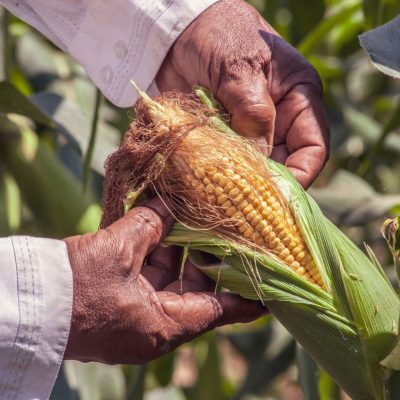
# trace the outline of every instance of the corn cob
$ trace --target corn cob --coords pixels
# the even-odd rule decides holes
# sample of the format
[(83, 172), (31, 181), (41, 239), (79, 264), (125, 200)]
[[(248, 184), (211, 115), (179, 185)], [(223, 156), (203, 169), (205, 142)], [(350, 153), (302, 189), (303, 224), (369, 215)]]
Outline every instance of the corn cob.
[[(323, 281), (311, 255), (289, 209), (279, 199), (279, 195), (270, 181), (259, 175), (252, 175), (252, 168), (239, 152), (232, 149), (224, 152), (223, 168), (218, 168), (214, 163), (220, 156), (216, 150), (207, 153), (207, 158), (202, 157), (199, 152), (192, 154), (178, 150), (172, 157), (175, 162), (177, 168), (185, 169), (184, 182), (188, 194), (194, 189), (196, 197), (202, 202), (217, 209), (221, 217), (222, 225), (234, 229), (235, 233), (243, 239), (255, 245), (262, 250), (272, 253), (284, 262), (288, 267), (308, 281), (323, 287)], [(190, 141), (192, 135), (200, 135), (204, 132), (192, 131), (184, 141)], [(211, 138), (204, 137), (203, 141)]]

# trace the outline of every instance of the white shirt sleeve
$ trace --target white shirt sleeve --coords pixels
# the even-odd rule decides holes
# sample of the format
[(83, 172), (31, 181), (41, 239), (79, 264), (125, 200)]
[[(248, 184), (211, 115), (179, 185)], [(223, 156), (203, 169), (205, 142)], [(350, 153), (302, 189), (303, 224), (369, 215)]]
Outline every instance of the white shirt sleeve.
[(69, 332), (72, 308), (73, 292), (72, 274), (65, 243), (61, 241), (26, 237), (0, 238), (0, 399), (24, 400), (49, 398), (55, 380), (62, 360)]
[(133, 78), (142, 89), (152, 92), (156, 90), (154, 79), (170, 47), (184, 29), (203, 11), (219, 0), (51, 0), (0, 0), (3, 5), (16, 15), (39, 30), (63, 50), (69, 52), (85, 69), (92, 80), (109, 100), (120, 107), (132, 106), (137, 99), (136, 93), (128, 81)]

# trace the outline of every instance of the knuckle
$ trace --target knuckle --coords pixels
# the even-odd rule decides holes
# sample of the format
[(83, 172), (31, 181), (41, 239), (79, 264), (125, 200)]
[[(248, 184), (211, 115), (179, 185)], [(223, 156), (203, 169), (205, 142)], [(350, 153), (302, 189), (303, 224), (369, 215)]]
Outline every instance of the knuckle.
[(134, 217), (135, 223), (140, 231), (150, 231), (150, 233), (158, 237), (161, 236), (163, 225), (161, 219), (157, 214), (157, 213), (150, 209), (145, 207), (140, 207), (135, 210)]

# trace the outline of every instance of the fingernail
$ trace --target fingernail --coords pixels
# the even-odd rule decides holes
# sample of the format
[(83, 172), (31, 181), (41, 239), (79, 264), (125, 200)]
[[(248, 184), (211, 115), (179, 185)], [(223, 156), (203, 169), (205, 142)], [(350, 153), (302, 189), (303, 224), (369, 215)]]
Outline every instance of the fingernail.
[(268, 156), (271, 154), (272, 150), (272, 146), (268, 144), (268, 143), (265, 137), (258, 137), (253, 139), (262, 153)]
[(141, 204), (141, 206), (146, 207), (151, 209), (161, 216), (164, 219), (168, 221), (169, 218), (173, 218), (169, 210), (169, 206), (168, 208), (165, 202), (158, 197), (153, 198), (153, 199), (146, 201)]

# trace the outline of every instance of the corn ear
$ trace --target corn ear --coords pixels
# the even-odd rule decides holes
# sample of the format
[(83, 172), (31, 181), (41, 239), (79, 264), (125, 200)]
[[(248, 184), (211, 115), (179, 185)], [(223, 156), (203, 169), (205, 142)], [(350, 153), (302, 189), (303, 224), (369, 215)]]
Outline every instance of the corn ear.
[[(262, 166), (260, 176), (268, 181), (265, 187), (260, 180), (261, 193), (257, 192), (257, 185), (249, 185), (252, 194), (259, 193), (247, 204), (253, 207), (245, 212), (241, 208), (241, 196), (252, 178), (251, 167), (235, 164), (236, 155), (229, 154), (232, 145), (238, 137), (216, 114), (209, 114), (198, 127), (190, 125), (178, 145), (158, 154), (166, 167), (157, 173), (156, 181), (180, 182), (179, 191), (172, 193), (172, 187), (157, 183), (151, 187), (162, 196), (182, 196), (188, 214), (192, 210), (202, 211), (206, 205), (221, 221), (229, 221), (222, 232), (213, 226), (209, 227), (201, 216), (192, 215), (200, 221), (192, 225), (186, 220), (176, 223), (164, 243), (186, 248), (193, 263), (222, 286), (240, 294), (246, 298), (263, 301), (306, 350), (353, 399), (396, 399), (400, 385), (396, 364), (383, 362), (393, 350), (398, 340), (400, 313), (400, 301), (370, 249), (370, 259), (348, 239), (340, 230), (324, 217), (316, 203), (300, 186), (285, 167), (253, 151), (253, 146), (243, 141), (242, 152), (250, 154), (251, 164), (261, 162)], [(276, 236), (283, 232), (281, 242), (287, 237), (304, 244), (305, 258), (309, 255), (318, 272), (317, 279), (311, 272), (308, 280), (288, 261), (287, 248), (280, 249), (285, 255), (273, 253), (268, 235), (266, 242), (261, 234), (263, 225), (257, 214), (262, 214), (263, 207), (270, 207), (272, 215), (279, 214), (278, 223), (270, 222)], [(192, 139), (206, 130), (212, 138), (212, 130), (219, 138), (222, 134), (227, 145), (207, 147), (207, 154), (220, 153), (222, 163), (209, 171), (206, 163), (199, 169), (197, 163), (204, 155), (196, 154)], [(175, 123), (184, 121), (183, 114), (173, 104), (172, 111), (168, 110), (168, 103), (152, 108), (152, 100), (146, 104), (154, 116), (152, 129), (159, 129), (158, 134), (163, 135), (176, 128)], [(234, 170), (241, 168), (240, 178), (247, 182), (237, 193), (226, 193), (224, 182), (229, 162)], [(135, 179), (125, 193), (125, 198), (136, 192), (145, 180)], [(214, 265), (205, 264), (203, 257), (204, 252), (215, 255), (219, 261)], [(297, 228), (286, 230), (274, 229), (289, 218)], [(204, 93), (198, 90), (198, 95), (206, 106), (213, 105)], [(232, 225), (232, 216), (238, 212), (239, 223)], [(274, 197), (279, 199), (277, 207), (268, 206)], [(266, 191), (276, 193), (265, 200), (263, 195)], [(159, 187), (170, 188), (170, 193), (159, 191)], [(225, 171), (217, 173), (222, 164)], [(231, 200), (239, 196), (236, 204)], [(249, 229), (240, 231), (241, 225)], [(279, 204), (283, 206), (283, 211), (279, 211)], [(215, 176), (215, 185), (210, 184)], [(181, 151), (187, 145), (188, 151)], [(227, 231), (233, 232), (229, 237)]]

